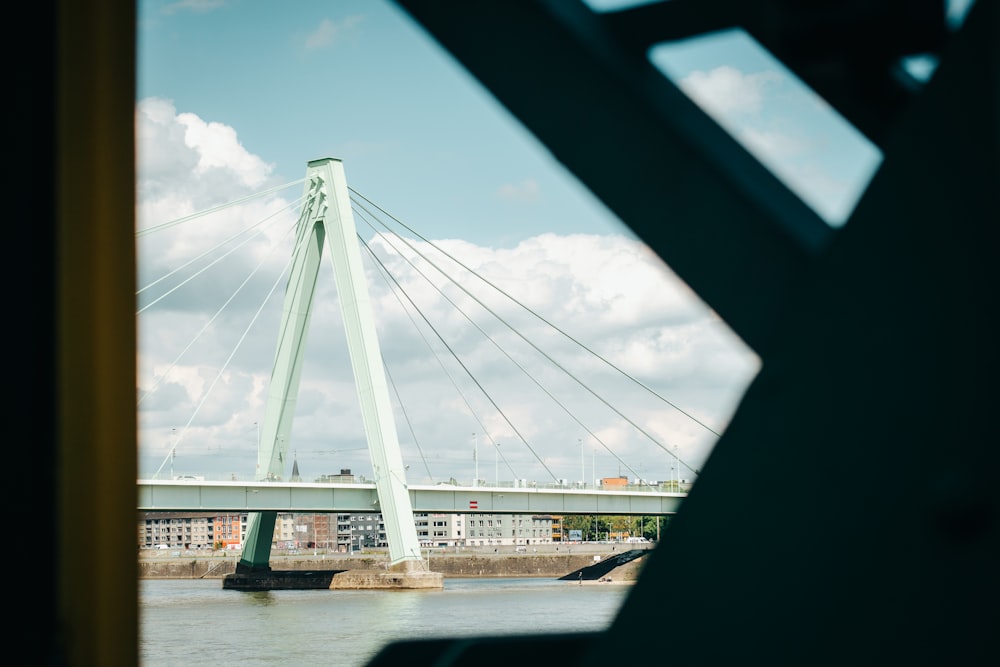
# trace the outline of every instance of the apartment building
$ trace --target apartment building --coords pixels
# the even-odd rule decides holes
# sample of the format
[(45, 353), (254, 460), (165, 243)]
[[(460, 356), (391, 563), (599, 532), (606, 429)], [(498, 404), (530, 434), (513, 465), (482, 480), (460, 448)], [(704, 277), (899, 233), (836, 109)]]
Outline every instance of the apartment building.
[(467, 515), (451, 515), (465, 518), (465, 536), (463, 544), (467, 546), (489, 546), (542, 544), (553, 542), (553, 515), (505, 514), (469, 514)]
[[(489, 546), (524, 545), (550, 543), (558, 539), (559, 529), (552, 526), (559, 519), (550, 515), (417, 513), (413, 516), (419, 541), (422, 547)], [(273, 545), (279, 549), (317, 548), (345, 553), (388, 546), (382, 514), (373, 512), (356, 514), (306, 513), (279, 513), (275, 525)], [(213, 548), (240, 549), (245, 541), (247, 526), (247, 513), (220, 514), (204, 512), (191, 513), (147, 512), (139, 520), (138, 542), (140, 547), (149, 548), (165, 547), (190, 549)]]
[(151, 548), (211, 548), (215, 542), (215, 514), (206, 512), (192, 513), (160, 512), (145, 512), (139, 522), (138, 529), (138, 542), (140, 547)]

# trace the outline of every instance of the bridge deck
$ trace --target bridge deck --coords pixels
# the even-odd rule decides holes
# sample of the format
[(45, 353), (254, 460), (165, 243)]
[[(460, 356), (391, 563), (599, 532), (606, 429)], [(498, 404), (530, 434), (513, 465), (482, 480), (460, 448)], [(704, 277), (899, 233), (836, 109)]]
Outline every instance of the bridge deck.
[[(353, 512), (380, 511), (377, 492), (374, 484), (177, 481), (139, 480), (137, 509), (141, 511), (212, 511)], [(476, 487), (409, 485), (408, 490), (414, 511), (422, 513), (523, 513), (546, 514), (666, 515), (675, 513), (686, 494), (645, 490), (611, 491), (576, 489)]]

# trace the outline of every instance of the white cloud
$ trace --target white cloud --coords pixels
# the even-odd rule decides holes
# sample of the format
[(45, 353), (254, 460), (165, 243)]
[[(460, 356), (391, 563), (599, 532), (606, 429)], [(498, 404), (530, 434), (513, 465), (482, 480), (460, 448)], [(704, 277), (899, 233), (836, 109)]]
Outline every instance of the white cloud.
[[(169, 186), (180, 176), (189, 187), (191, 179), (200, 179), (217, 189), (214, 198), (224, 200), (227, 195), (259, 188), (265, 184), (273, 171), (273, 166), (250, 152), (241, 145), (233, 128), (217, 122), (206, 122), (193, 113), (178, 113), (171, 101), (158, 98), (146, 98), (137, 103), (136, 125), (140, 199), (144, 202), (157, 195), (157, 188)], [(191, 189), (184, 187), (179, 192), (191, 193)], [(151, 192), (143, 188), (154, 188)]]
[(525, 179), (518, 183), (508, 183), (501, 186), (497, 191), (497, 196), (505, 200), (521, 202), (527, 202), (539, 200), (540, 194), (540, 189), (538, 183), (532, 179)]
[(250, 153), (239, 143), (235, 130), (223, 124), (214, 122), (207, 123), (193, 113), (183, 113), (176, 116), (177, 121), (186, 128), (185, 143), (199, 154), (198, 173), (202, 175), (213, 169), (225, 169), (231, 171), (247, 187), (259, 187), (265, 183), (274, 167), (257, 156)]
[[(581, 382), (626, 413), (687, 460), (704, 461), (715, 436), (579, 346), (578, 342), (713, 427), (722, 430), (743, 388), (756, 371), (756, 361), (721, 327), (718, 319), (640, 242), (621, 236), (543, 234), (511, 248), (490, 248), (455, 239), (412, 245), (445, 267), (454, 283), (426, 265), (413, 251), (375, 238), (368, 243), (436, 330), (400, 305), (406, 303), (370, 265), (368, 283), (394, 402), (397, 389), (407, 418), (398, 404), (396, 420), (405, 459), (416, 482), (425, 481), (427, 467), (436, 479), (472, 479), (472, 433), (479, 433), (481, 466), (492, 467), (492, 441), (501, 442), (505, 474), (548, 481), (546, 467), (558, 477), (579, 477), (579, 440), (597, 461), (599, 477), (617, 473), (619, 456), (651, 478), (667, 478), (671, 457), (580, 386)], [(140, 406), (141, 472), (148, 474), (161, 464), (180, 430), (186, 430), (172, 465), (185, 473), (250, 478), (256, 461), (255, 424), (263, 419), (263, 406), (275, 350), (285, 277), (275, 283), (291, 251), (278, 229), (290, 229), (295, 217), (286, 211), (274, 231), (140, 315), (139, 394), (153, 390)], [(267, 180), (266, 162), (241, 147), (233, 128), (178, 112), (165, 100), (144, 100), (138, 107), (140, 229), (243, 197)], [(349, 467), (362, 474), (371, 468), (363, 445), (363, 431), (328, 257), (322, 265), (306, 347), (292, 449), (307, 479)], [(244, 203), (238, 208), (140, 239), (140, 275), (151, 281), (243, 227), (273, 215), (289, 202), (275, 197)], [(234, 299), (233, 294), (260, 259), (268, 273)], [(497, 291), (497, 287), (546, 320), (548, 324)], [(275, 296), (263, 306), (265, 292), (277, 283)], [(440, 258), (443, 249), (465, 266)]]
[(750, 151), (759, 156), (778, 161), (799, 156), (804, 154), (815, 148), (810, 142), (795, 136), (789, 132), (772, 129), (761, 129), (753, 127), (744, 127), (740, 134), (740, 138)]
[(746, 74), (731, 66), (720, 66), (708, 72), (696, 70), (680, 80), (679, 87), (710, 114), (716, 117), (727, 117), (738, 114), (756, 113), (761, 110), (767, 87), (782, 82), (783, 76), (775, 71), (764, 71), (750, 74)]
[(318, 27), (306, 37), (305, 42), (306, 49), (311, 50), (320, 49), (328, 46), (332, 44), (346, 33), (353, 30), (362, 20), (362, 16), (350, 16), (339, 22), (335, 22), (329, 19), (323, 19)]
[[(872, 151), (859, 146), (857, 138), (846, 138), (839, 117), (818, 95), (796, 81), (771, 70), (746, 74), (733, 67), (723, 66), (709, 71), (695, 71), (680, 81), (680, 87), (719, 124), (828, 223), (838, 226), (846, 220), (871, 172), (867, 165), (878, 164)], [(838, 160), (835, 155), (851, 150), (851, 158)], [(854, 173), (845, 172), (846, 164)]]

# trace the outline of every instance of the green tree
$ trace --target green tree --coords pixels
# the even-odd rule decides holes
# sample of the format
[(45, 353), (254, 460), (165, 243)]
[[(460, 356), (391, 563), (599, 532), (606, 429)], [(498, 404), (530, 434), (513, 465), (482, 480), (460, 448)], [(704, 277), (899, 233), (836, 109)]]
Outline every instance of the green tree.
[(593, 532), (593, 524), (591, 515), (568, 515), (563, 517), (563, 539), (568, 542), (569, 538), (569, 530), (580, 530), (584, 540), (590, 539), (589, 534)]

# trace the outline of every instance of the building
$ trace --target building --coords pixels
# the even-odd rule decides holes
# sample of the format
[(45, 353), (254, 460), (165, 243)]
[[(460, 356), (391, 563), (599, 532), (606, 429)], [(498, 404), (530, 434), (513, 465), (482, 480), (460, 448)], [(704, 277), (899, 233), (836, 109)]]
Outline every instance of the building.
[(338, 533), (338, 547), (346, 544), (348, 551), (359, 551), (370, 548), (387, 547), (388, 545), (384, 524), (381, 513), (366, 513), (353, 515), (340, 515), (339, 525), (347, 528), (347, 534)]
[(151, 548), (166, 547), (184, 549), (212, 548), (215, 542), (216, 515), (210, 512), (190, 513), (162, 512), (145, 512), (139, 521), (138, 532), (139, 547)]
[[(424, 547), (493, 546), (542, 544), (559, 541), (560, 529), (553, 530), (553, 524), (562, 518), (548, 515), (508, 514), (464, 514), (420, 513), (414, 516), (419, 542)], [(303, 513), (279, 513), (275, 525), (273, 546), (278, 549), (316, 548), (344, 553), (388, 547), (383, 516), (375, 512), (360, 514)], [(216, 514), (203, 513), (146, 512), (140, 520), (138, 539), (140, 548), (152, 548), (162, 544), (177, 548), (207, 548), (242, 549), (247, 529), (247, 513)]]
[(296, 533), (294, 515), (290, 513), (278, 513), (276, 519), (274, 534), (274, 539), (279, 548), (287, 548), (282, 546), (293, 542), (296, 538)]
[(247, 513), (228, 513), (218, 515), (214, 517), (215, 537), (214, 545), (218, 548), (233, 549), (242, 548), (247, 529)]
[(624, 490), (628, 485), (628, 478), (624, 476), (618, 476), (616, 477), (606, 477), (600, 479), (600, 486), (604, 489), (608, 489), (612, 490), (616, 489), (620, 489)]
[(564, 534), (563, 515), (554, 515), (550, 517), (552, 521), (551, 536), (553, 542), (565, 542)]
[(464, 532), (465, 522), (462, 515), (438, 513), (423, 513), (415, 515), (415, 522), (419, 541), (422, 547), (446, 547), (463, 545), (465, 537)]
[(315, 481), (319, 483), (354, 483), (357, 481), (364, 481), (364, 477), (357, 478), (348, 467), (341, 469), (339, 474), (320, 475)]
[(465, 522), (465, 536), (463, 544), (467, 546), (482, 546), (523, 545), (549, 543), (553, 542), (553, 517), (549, 515), (503, 514), (469, 514), (467, 515), (449, 515)]

